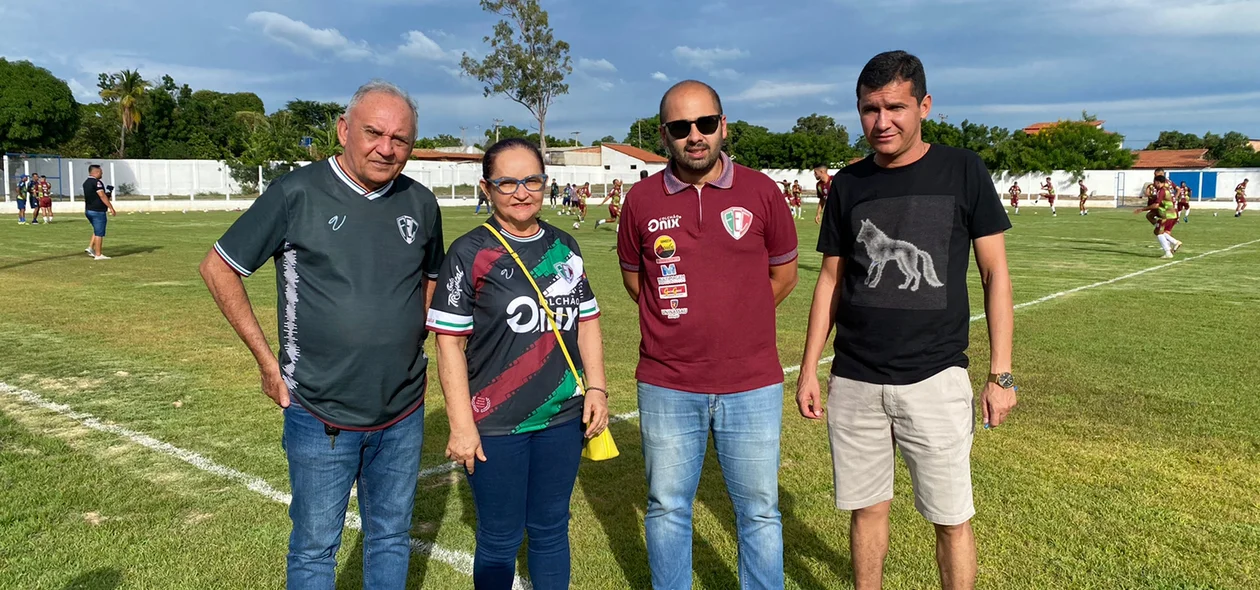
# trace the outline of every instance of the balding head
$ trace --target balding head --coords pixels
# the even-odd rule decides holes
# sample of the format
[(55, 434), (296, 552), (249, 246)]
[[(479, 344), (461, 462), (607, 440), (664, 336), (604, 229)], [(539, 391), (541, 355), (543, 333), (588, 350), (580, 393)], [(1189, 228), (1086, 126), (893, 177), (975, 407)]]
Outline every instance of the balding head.
[(662, 124), (678, 118), (676, 111), (679, 103), (685, 102), (690, 103), (695, 101), (709, 99), (711, 108), (709, 114), (723, 114), (720, 98), (716, 91), (708, 84), (695, 80), (684, 80), (674, 85), (663, 95), (659, 107), (659, 116)]

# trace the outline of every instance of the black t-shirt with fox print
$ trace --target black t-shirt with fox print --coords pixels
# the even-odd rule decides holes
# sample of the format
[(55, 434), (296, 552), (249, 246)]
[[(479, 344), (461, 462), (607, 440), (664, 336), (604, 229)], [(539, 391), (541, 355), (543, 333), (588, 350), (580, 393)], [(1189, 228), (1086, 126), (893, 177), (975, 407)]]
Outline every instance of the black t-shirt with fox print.
[(916, 383), (950, 367), (966, 367), (970, 314), (967, 278), (972, 240), (1009, 230), (1011, 225), (983, 161), (972, 151), (933, 144), (919, 161), (900, 168), (882, 168), (870, 157), (839, 170), (832, 181), (817, 248), (824, 255), (845, 258), (836, 323), (834, 375), (874, 384), (901, 385)]

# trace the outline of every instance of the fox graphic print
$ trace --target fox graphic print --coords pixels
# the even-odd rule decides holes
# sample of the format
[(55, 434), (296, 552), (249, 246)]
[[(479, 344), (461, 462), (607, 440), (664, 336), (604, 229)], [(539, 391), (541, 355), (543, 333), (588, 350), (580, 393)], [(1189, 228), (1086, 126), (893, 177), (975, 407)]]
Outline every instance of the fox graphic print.
[[(857, 239), (864, 245), (872, 261), (868, 269), (868, 274), (865, 284), (869, 289), (877, 287), (882, 277), (886, 264), (890, 261), (895, 261), (898, 267), (905, 276), (905, 281), (899, 285), (898, 289), (909, 289), (916, 292), (919, 288), (921, 279), (925, 279), (930, 286), (938, 288), (944, 286), (936, 274), (932, 256), (909, 242), (893, 239), (889, 237), (869, 220), (863, 220)], [(918, 269), (921, 260), (924, 269), (921, 274)]]

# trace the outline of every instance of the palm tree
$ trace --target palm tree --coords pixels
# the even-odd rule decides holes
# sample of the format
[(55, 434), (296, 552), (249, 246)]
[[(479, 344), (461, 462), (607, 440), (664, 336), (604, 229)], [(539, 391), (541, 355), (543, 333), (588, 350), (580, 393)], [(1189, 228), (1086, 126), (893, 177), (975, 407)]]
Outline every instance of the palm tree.
[(121, 120), (119, 157), (125, 157), (125, 137), (128, 132), (134, 131), (139, 124), (141, 119), (139, 104), (145, 93), (151, 86), (150, 82), (144, 80), (138, 71), (132, 70), (125, 70), (108, 76), (102, 75), (100, 97), (108, 103), (117, 105)]

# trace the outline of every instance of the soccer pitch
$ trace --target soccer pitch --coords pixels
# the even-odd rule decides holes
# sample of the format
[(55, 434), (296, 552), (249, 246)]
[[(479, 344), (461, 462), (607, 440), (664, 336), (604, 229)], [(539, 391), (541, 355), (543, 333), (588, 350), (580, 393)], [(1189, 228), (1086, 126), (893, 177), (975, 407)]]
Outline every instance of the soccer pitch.
[[(1161, 260), (1149, 224), (1129, 211), (1096, 210), (1085, 218), (1067, 207), (1057, 219), (1041, 209), (1024, 209), (1007, 236), (1016, 305), (1014, 365), (1021, 403), (1006, 426), (977, 432), (972, 457), (981, 588), (1260, 588), (1260, 387), (1260, 217), (1196, 212), (1175, 233), (1186, 245), (1173, 261)], [(91, 230), (81, 213), (63, 210), (50, 226), (19, 226), (5, 215), (0, 234), (0, 479), (0, 588), (281, 588), (287, 540), (287, 479), (279, 410), (260, 391), (254, 361), (216, 308), (197, 274), (197, 264), (238, 213), (125, 214), (111, 220), (104, 252), (115, 259), (94, 263), (83, 251)], [(799, 228), (801, 283), (778, 311), (778, 346), (787, 381), (780, 481), (788, 588), (851, 588), (847, 513), (834, 510), (826, 425), (799, 418), (793, 397), (812, 288), (821, 263), (811, 205)], [(623, 455), (601, 464), (583, 460), (572, 503), (573, 588), (648, 588), (642, 521), (646, 492), (637, 422), (632, 417), (611, 427)], [(448, 430), (435, 365), (431, 362), (422, 469), (416, 503), (410, 588), (469, 588), (475, 514), (463, 474), (441, 469)], [(604, 208), (595, 207), (577, 236), (603, 313), (611, 412), (628, 415), (636, 409), (633, 377), (639, 339), (636, 308), (622, 290), (612, 227), (592, 228)], [(736, 588), (734, 520), (713, 452), (709, 453), (695, 507), (695, 587), (714, 590)], [(899, 463), (885, 588), (937, 587), (931, 528), (915, 511), (907, 472)], [(275, 343), (274, 268), (270, 265), (245, 281), (264, 330)], [(350, 518), (339, 557), (339, 588), (360, 588), (362, 563), (357, 518)], [(988, 369), (986, 324), (977, 317), (971, 332), (972, 378), (978, 388)], [(469, 207), (443, 209), (447, 244), (482, 221)], [(970, 297), (974, 317), (984, 312), (973, 259)], [(568, 229), (573, 219), (544, 211), (549, 221)]]

